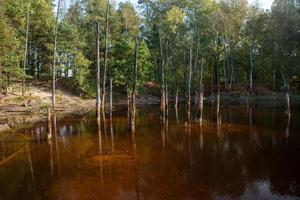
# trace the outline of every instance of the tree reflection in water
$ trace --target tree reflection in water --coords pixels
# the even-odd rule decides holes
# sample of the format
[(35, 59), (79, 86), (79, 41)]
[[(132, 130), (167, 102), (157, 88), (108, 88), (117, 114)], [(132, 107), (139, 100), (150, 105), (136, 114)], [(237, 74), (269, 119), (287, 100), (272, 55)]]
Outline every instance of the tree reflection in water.
[[(56, 117), (52, 116), (53, 122), (49, 124), (39, 124), (31, 128), (25, 128), (23, 135), (37, 134), (41, 135), (45, 134), (50, 140), (44, 141), (32, 142), (17, 155), (4, 164), (0, 164), (0, 199), (26, 199), (26, 197), (34, 197), (42, 199), (74, 198), (83, 199), (221, 199), (297, 199), (300, 195), (300, 158), (299, 154), (300, 138), (299, 109), (295, 109), (289, 120), (285, 119), (281, 108), (267, 108), (257, 107), (249, 104), (248, 108), (240, 106), (222, 107), (220, 115), (224, 117), (221, 124), (215, 115), (211, 115), (211, 108), (205, 108), (203, 126), (192, 122), (188, 127), (182, 123), (177, 123), (176, 110), (170, 110), (169, 117), (165, 124), (161, 124), (159, 118), (159, 108), (153, 107), (138, 110), (136, 127), (133, 132), (128, 133), (127, 113), (122, 110), (114, 112), (114, 117), (109, 119), (110, 135), (107, 143), (103, 140), (104, 120), (99, 118), (95, 119), (94, 115), (88, 115), (81, 119), (70, 118), (56, 121)], [(2, 141), (0, 146), (1, 156), (7, 158), (11, 153), (19, 150), (24, 144)], [(184, 109), (180, 109), (178, 115), (184, 117)], [(289, 142), (286, 146), (287, 136)]]

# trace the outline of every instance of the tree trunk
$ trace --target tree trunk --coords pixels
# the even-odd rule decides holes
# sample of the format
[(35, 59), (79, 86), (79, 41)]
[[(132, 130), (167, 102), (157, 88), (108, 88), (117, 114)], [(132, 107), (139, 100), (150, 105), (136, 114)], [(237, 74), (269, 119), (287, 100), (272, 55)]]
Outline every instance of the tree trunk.
[(127, 84), (127, 109), (128, 107), (127, 112), (127, 120), (129, 121), (127, 121), (129, 128), (130, 126), (131, 112), (131, 101), (130, 97), (131, 95)]
[(290, 112), (290, 101), (289, 90), (289, 86), (287, 83), (285, 86), (285, 99), (286, 103), (285, 107), (286, 105), (285, 112), (288, 117), (290, 117), (291, 113)]
[(138, 41), (138, 37), (137, 35), (135, 45), (134, 60), (135, 58), (134, 67), (133, 82), (132, 86), (131, 101), (131, 130), (134, 131), (135, 129), (135, 125), (136, 107), (136, 90), (137, 76), (138, 70), (137, 72), (138, 64), (138, 45), (139, 45)]
[(220, 114), (220, 85), (218, 84), (217, 98), (217, 114), (216, 112), (218, 118)]
[(199, 107), (198, 105), (199, 111), (199, 121), (200, 125), (202, 125), (203, 117), (203, 105), (204, 97), (203, 99), (204, 94), (203, 79), (203, 74), (204, 68), (203, 59), (202, 57), (200, 68), (200, 75), (199, 90)]
[(230, 71), (230, 76), (229, 89), (233, 88), (232, 87), (233, 82), (234, 78), (234, 61), (233, 56), (231, 53), (230, 59), (229, 66), (230, 64), (231, 73)]
[(100, 115), (101, 107), (100, 88), (100, 59), (99, 40), (99, 22), (96, 22), (96, 54), (96, 114), (99, 115)]
[(56, 88), (56, 61), (57, 41), (58, 23), (59, 14), (60, 8), (61, 0), (58, 0), (58, 4), (57, 8), (56, 19), (54, 35), (54, 42), (53, 59), (53, 67), (52, 72), (53, 70), (52, 79), (52, 106), (53, 110), (55, 109), (56, 101), (56, 94), (55, 96)]
[(26, 95), (25, 94), (25, 77), (26, 73), (27, 59), (28, 42), (29, 28), (29, 21), (30, 23), (29, 13), (30, 9), (28, 5), (27, 11), (26, 30), (25, 47), (24, 57), (23, 70), (23, 77), (24, 75), (22, 82), (22, 96)]
[(112, 97), (113, 99), (112, 94), (112, 90), (113, 88), (112, 83), (113, 81), (111, 77), (110, 82), (110, 104), (109, 109), (110, 107), (109, 111), (110, 109), (110, 117), (112, 117), (112, 112), (113, 101)]
[(179, 90), (176, 91), (175, 102), (175, 107), (174, 105), (175, 109), (178, 109), (178, 100), (179, 96), (178, 98), (179, 94)]
[(168, 87), (166, 84), (165, 91), (165, 99), (166, 113), (166, 118), (168, 118), (169, 111), (169, 107), (168, 92)]
[(107, 4), (106, 17), (105, 40), (105, 51), (104, 66), (103, 81), (102, 98), (102, 103), (101, 105), (103, 111), (105, 106), (106, 89), (106, 84), (107, 68), (108, 52), (108, 24), (109, 8), (109, 0), (107, 0)]
[(186, 120), (187, 123), (190, 124), (191, 118), (191, 86), (192, 70), (192, 50), (190, 47), (190, 59), (189, 63), (188, 76), (187, 91), (187, 95), (186, 110), (187, 119)]
[(228, 83), (227, 74), (226, 65), (227, 67), (226, 63), (227, 59), (227, 54), (226, 47), (224, 44), (224, 55), (223, 68), (223, 72), (224, 78), (225, 88), (228, 89)]
[(162, 35), (161, 30), (159, 30), (159, 34), (160, 50), (160, 60), (161, 70), (160, 68), (161, 74), (161, 95), (160, 106), (161, 114), (160, 118), (162, 122), (165, 122), (165, 88), (164, 71), (164, 61), (163, 50), (162, 39)]
[(252, 93), (253, 87), (253, 56), (252, 43), (251, 34), (250, 32), (249, 45), (249, 52), (250, 62), (249, 77), (249, 93)]

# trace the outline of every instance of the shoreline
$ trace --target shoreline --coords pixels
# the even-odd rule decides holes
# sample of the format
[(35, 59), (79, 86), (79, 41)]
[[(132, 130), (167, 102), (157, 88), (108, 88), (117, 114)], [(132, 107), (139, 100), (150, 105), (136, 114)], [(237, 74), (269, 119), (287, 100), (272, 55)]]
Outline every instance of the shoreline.
[[(1, 105), (0, 108), (6, 107), (6, 109), (1, 109), (0, 114), (0, 134), (7, 132), (12, 132), (22, 128), (25, 124), (29, 124), (33, 125), (38, 123), (42, 123), (47, 121), (47, 108), (43, 108), (39, 107), (39, 104), (35, 104), (32, 106), (26, 107), (19, 105)], [(274, 102), (274, 96), (253, 96), (249, 97), (245, 96), (234, 97), (226, 95), (222, 95), (221, 98), (221, 105), (226, 106), (243, 105), (247, 105), (247, 103), (251, 105), (262, 106), (268, 106), (275, 107), (284, 105), (284, 99), (281, 95), (277, 95)], [(75, 103), (66, 102), (58, 103), (55, 111), (56, 115), (59, 119), (69, 117), (82, 117), (95, 109), (95, 100), (89, 99), (81, 99)], [(137, 105), (138, 107), (150, 105), (159, 105), (159, 97), (137, 97)], [(119, 99), (114, 102), (113, 109), (125, 107), (127, 106), (127, 101), (123, 99)], [(293, 106), (300, 106), (300, 97), (296, 95), (297, 96), (291, 96), (291, 101)], [(208, 105), (214, 103), (215, 103), (215, 97), (209, 96), (205, 98), (204, 104)], [(106, 101), (106, 112), (108, 109), (108, 101)], [(184, 103), (184, 99), (180, 98), (180, 103)], [(174, 101), (170, 100), (171, 104)]]

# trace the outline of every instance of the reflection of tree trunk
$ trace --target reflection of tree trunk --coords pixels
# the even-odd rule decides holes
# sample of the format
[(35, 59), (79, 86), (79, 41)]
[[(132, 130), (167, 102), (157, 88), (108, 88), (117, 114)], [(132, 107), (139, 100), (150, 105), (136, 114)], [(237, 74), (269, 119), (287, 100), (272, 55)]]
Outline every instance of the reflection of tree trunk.
[(33, 187), (33, 194), (35, 191), (35, 182), (34, 171), (32, 162), (30, 148), (29, 144), (26, 145), (26, 146), (28, 158), (30, 170), (31, 176)]
[(250, 106), (249, 109), (249, 126), (252, 127), (253, 126), (253, 122), (252, 111), (252, 106)]
[(200, 125), (199, 130), (199, 146), (202, 153), (203, 151), (204, 142), (203, 137), (203, 126)]
[(105, 143), (106, 145), (108, 143), (107, 134), (106, 118), (105, 112), (103, 109), (102, 111), (103, 125), (104, 129), (103, 127), (104, 131)]
[(165, 123), (161, 123), (160, 126), (161, 135), (163, 148), (164, 150), (166, 146), (166, 131), (165, 133), (166, 130), (165, 125), (166, 127)]
[(186, 127), (187, 131), (186, 129), (188, 136), (188, 154), (189, 164), (189, 168), (193, 167), (192, 166), (192, 162), (191, 147), (191, 127), (190, 125)]
[(135, 133), (135, 129), (133, 129), (131, 130), (132, 142), (132, 148), (134, 160), (134, 167), (136, 183), (136, 199), (140, 199), (140, 194), (139, 177), (138, 168), (137, 151), (136, 142)]
[(52, 176), (54, 173), (54, 169), (53, 152), (53, 134), (52, 130), (53, 132), (52, 126), (51, 113), (49, 109), (48, 110), (48, 122), (47, 120), (48, 126), (48, 142), (49, 146), (50, 162), (49, 160), (50, 166), (50, 170)]
[(99, 139), (98, 141), (99, 143), (99, 164), (100, 170), (99, 168), (100, 173), (101, 185), (102, 188), (103, 184), (103, 162), (102, 157), (103, 153), (102, 146), (102, 140), (101, 125), (101, 119), (100, 114), (97, 118), (97, 131)]
[(113, 124), (113, 119), (111, 114), (110, 119), (110, 128), (111, 140), (112, 154), (114, 154), (114, 139)]
[(290, 125), (291, 115), (287, 115), (286, 120), (285, 134), (285, 138), (288, 139), (290, 135)]
[(53, 114), (53, 127), (52, 129), (54, 134), (55, 142), (55, 147), (57, 160), (58, 168), (59, 176), (61, 176), (61, 170), (60, 155), (58, 142), (58, 138), (56, 126), (56, 116), (57, 115)]

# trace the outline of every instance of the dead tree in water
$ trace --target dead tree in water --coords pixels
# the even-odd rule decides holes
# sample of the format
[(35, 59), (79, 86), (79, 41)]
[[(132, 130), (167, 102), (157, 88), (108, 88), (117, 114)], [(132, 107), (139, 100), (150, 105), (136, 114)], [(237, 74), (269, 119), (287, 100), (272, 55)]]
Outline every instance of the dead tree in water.
[(194, 111), (195, 109), (194, 116), (194, 121), (197, 121), (198, 116), (198, 112), (199, 98), (199, 94), (196, 90), (195, 92), (194, 99)]
[(101, 107), (103, 111), (105, 107), (106, 88), (106, 82), (107, 70), (108, 54), (108, 24), (109, 8), (109, 0), (107, 0), (106, 18), (105, 35), (105, 52), (104, 63), (103, 80), (102, 98), (102, 102)]
[(99, 43), (100, 45), (99, 36), (99, 22), (96, 22), (96, 54), (96, 114), (99, 115), (100, 115), (101, 107), (100, 87), (100, 56)]
[(220, 107), (220, 84), (218, 84), (217, 99), (217, 106), (216, 104), (217, 108), (217, 113), (216, 111), (217, 117), (217, 124), (220, 125), (221, 123)]
[(249, 45), (249, 57), (250, 61), (249, 76), (249, 94), (251, 94), (253, 89), (253, 48), (252, 44), (253, 46), (252, 39), (252, 31), (250, 26), (250, 30)]
[(112, 117), (112, 112), (113, 100), (112, 97), (113, 99), (112, 94), (112, 90), (113, 88), (112, 83), (113, 81), (111, 77), (110, 82), (110, 104), (109, 105), (110, 117)]
[(290, 102), (289, 89), (289, 85), (286, 84), (285, 87), (285, 114), (289, 117), (291, 116), (290, 109)]
[(165, 101), (166, 113), (165, 111), (166, 115), (165, 113), (167, 119), (169, 112), (169, 102), (168, 97), (169, 99), (168, 94), (168, 87), (166, 84), (165, 89)]
[(203, 107), (204, 95), (203, 78), (203, 74), (204, 68), (203, 59), (202, 57), (200, 68), (200, 73), (199, 90), (199, 105), (198, 107), (199, 111), (198, 109), (199, 115), (199, 121), (200, 125), (202, 125), (203, 117)]
[(130, 124), (131, 112), (131, 99), (130, 98), (131, 94), (129, 90), (128, 85), (127, 86), (127, 109), (128, 107), (127, 111), (127, 115), (128, 125), (130, 128)]
[(132, 87), (131, 100), (131, 114), (130, 118), (131, 130), (134, 131), (135, 129), (135, 125), (136, 107), (136, 92), (137, 76), (138, 70), (137, 72), (138, 64), (138, 44), (139, 46), (138, 39), (138, 35), (136, 38), (135, 44), (134, 61), (133, 79)]
[(186, 97), (186, 121), (189, 125), (190, 124), (191, 118), (191, 85), (192, 69), (192, 49), (190, 49), (190, 58), (188, 71), (188, 75)]
[(52, 137), (52, 132), (51, 117), (51, 112), (49, 108), (47, 110), (47, 118), (48, 132), (47, 138), (49, 141)]
[(179, 96), (178, 98), (179, 94), (179, 90), (176, 91), (175, 100), (175, 106), (174, 106), (177, 111), (178, 108), (178, 100)]
[(284, 85), (284, 94), (285, 98), (284, 96), (285, 100), (285, 114), (288, 116), (286, 117), (290, 117), (291, 113), (290, 112), (290, 101), (289, 88), (289, 84), (288, 84), (284, 75), (281, 71), (280, 73), (281, 73)]
[(56, 94), (55, 96), (56, 88), (56, 59), (57, 47), (58, 23), (59, 15), (61, 0), (58, 0), (58, 3), (56, 17), (56, 21), (54, 31), (54, 42), (53, 57), (52, 74), (52, 106), (53, 110), (55, 109), (56, 101)]
[(163, 50), (162, 39), (162, 35), (161, 30), (159, 30), (159, 34), (160, 50), (160, 64), (161, 70), (160, 68), (161, 74), (161, 94), (160, 105), (160, 109), (161, 113), (160, 118), (162, 122), (165, 122), (165, 113), (166, 115), (165, 108), (166, 108), (165, 101), (165, 86), (164, 69), (164, 59)]

